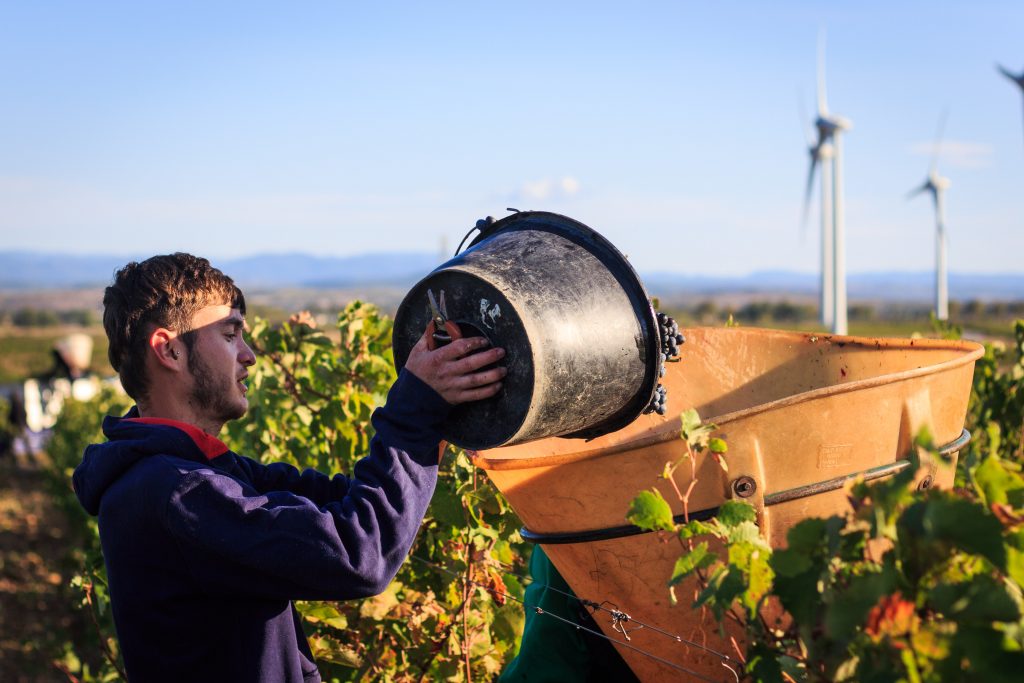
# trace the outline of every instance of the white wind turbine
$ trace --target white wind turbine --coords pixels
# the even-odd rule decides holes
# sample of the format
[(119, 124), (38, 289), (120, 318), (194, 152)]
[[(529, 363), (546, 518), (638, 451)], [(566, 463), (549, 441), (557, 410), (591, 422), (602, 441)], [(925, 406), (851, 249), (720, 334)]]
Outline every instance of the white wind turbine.
[(939, 175), (937, 168), (937, 164), (946, 115), (945, 111), (941, 117), (928, 174), (924, 183), (909, 193), (908, 199), (927, 191), (932, 195), (935, 209), (936, 230), (935, 255), (936, 260), (935, 271), (935, 315), (938, 320), (948, 320), (948, 290), (947, 257), (948, 242), (945, 225), (945, 202), (944, 193), (950, 186), (950, 180)]
[(1001, 65), (997, 64), (997, 70), (999, 71), (1010, 80), (1018, 85), (1024, 94), (1024, 72), (1018, 75), (1011, 72)]
[(822, 220), (821, 259), (821, 323), (836, 334), (847, 334), (847, 315), (844, 222), (841, 163), (842, 157), (841, 133), (852, 128), (850, 120), (828, 112), (825, 79), (824, 50), (824, 37), (822, 33), (819, 38), (817, 112), (814, 124), (817, 134), (817, 142), (810, 145), (811, 162), (804, 208), (806, 216), (816, 165), (821, 164), (822, 192), (821, 204)]

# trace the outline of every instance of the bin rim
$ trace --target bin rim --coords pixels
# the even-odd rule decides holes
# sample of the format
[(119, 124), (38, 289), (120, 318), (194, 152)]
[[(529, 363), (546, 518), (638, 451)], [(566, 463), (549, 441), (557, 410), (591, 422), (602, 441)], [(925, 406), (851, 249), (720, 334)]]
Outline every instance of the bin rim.
[[(983, 355), (985, 347), (980, 343), (969, 340), (952, 340), (850, 336), (808, 332), (762, 329), (766, 336), (792, 337), (794, 341), (801, 339), (815, 343), (822, 342), (876, 348), (908, 348), (946, 349), (966, 352), (956, 358), (912, 369), (813, 389), (739, 410), (703, 418), (701, 423), (713, 423), (720, 427), (758, 414), (844, 393), (900, 382), (940, 372), (973, 362)], [(483, 470), (513, 470), (555, 466), (608, 456), (673, 440), (680, 438), (675, 420), (669, 420), (642, 438), (592, 449), (554, 455), (512, 459), (490, 458), (478, 452), (470, 453), (473, 464)], [(723, 331), (730, 328), (696, 327), (689, 330), (713, 329)], [(748, 333), (752, 328), (733, 328)]]

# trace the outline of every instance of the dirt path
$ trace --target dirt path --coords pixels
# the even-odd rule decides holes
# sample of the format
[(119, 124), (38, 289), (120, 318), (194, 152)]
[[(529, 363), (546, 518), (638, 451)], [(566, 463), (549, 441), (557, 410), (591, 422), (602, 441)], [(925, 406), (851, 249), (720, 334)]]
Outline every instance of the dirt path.
[(63, 658), (62, 643), (83, 632), (82, 614), (73, 607), (74, 596), (68, 586), (71, 578), (70, 552), (76, 546), (66, 517), (48, 493), (46, 477), (38, 466), (18, 460), (10, 453), (0, 455), (0, 681), (14, 683), (69, 681), (54, 664), (54, 660)]

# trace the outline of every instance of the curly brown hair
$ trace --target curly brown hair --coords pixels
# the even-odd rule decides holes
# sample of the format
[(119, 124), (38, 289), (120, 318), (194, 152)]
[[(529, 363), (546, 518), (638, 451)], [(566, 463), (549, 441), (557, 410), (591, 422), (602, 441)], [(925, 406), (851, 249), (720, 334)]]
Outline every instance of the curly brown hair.
[(154, 328), (163, 327), (177, 332), (190, 349), (193, 342), (190, 326), (194, 314), (207, 305), (227, 304), (245, 314), (245, 302), (243, 294), (230, 277), (211, 265), (207, 259), (184, 253), (153, 256), (141, 262), (131, 262), (115, 273), (114, 283), (105, 289), (103, 323), (109, 342), (108, 357), (113, 368), (118, 371), (125, 391), (136, 401), (144, 399), (149, 388), (145, 368), (145, 360), (149, 335)]

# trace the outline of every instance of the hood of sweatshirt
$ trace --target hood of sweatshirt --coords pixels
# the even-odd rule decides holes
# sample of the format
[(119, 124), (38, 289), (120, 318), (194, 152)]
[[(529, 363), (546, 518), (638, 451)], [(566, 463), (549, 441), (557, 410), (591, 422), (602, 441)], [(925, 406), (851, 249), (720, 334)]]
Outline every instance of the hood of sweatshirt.
[(74, 471), (72, 482), (75, 492), (81, 504), (90, 515), (98, 515), (102, 498), (111, 485), (142, 459), (153, 455), (168, 454), (198, 462), (207, 462), (229, 451), (227, 446), (217, 439), (186, 423), (156, 418), (139, 418), (137, 407), (133, 407), (123, 418), (109, 416), (104, 419), (102, 428), (108, 442), (87, 446), (81, 463)]

